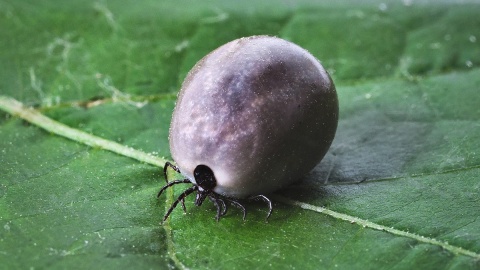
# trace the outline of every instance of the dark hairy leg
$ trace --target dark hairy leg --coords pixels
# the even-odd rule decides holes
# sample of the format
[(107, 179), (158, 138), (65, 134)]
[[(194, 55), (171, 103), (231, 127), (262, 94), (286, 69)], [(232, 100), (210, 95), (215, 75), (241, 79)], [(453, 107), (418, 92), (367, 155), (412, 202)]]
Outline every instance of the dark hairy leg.
[[(165, 181), (168, 183), (167, 170), (169, 167), (176, 171), (176, 172), (181, 173), (180, 169), (176, 166), (172, 164), (173, 163), (167, 161), (164, 166), (164, 171), (163, 169)], [(183, 198), (182, 203), (182, 207), (185, 213), (186, 213), (186, 210), (185, 201)], [(161, 195), (162, 189), (159, 193), (159, 195), (157, 197)], [(184, 183), (186, 182), (181, 182)], [(184, 180), (186, 180), (185, 178)], [(188, 182), (190, 182), (189, 180)]]
[(198, 188), (197, 186), (193, 186), (184, 191), (174, 202), (168, 210), (164, 217), (162, 222), (164, 222), (175, 208), (181, 200), (182, 201), (186, 197), (192, 193), (198, 190)]

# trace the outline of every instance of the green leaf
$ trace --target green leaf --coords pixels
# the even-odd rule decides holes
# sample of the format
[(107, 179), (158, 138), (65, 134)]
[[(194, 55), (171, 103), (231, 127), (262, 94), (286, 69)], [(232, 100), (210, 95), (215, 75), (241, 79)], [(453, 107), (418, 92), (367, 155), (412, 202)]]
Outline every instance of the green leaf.
[[(477, 89), (480, 84), (480, 3), (448, 1), (332, 1), (260, 2), (210, 1), (206, 3), (188, 0), (167, 2), (103, 1), (4, 1), (0, 4), (0, 147), (0, 260), (4, 269), (136, 268), (248, 269), (252, 268), (299, 269), (480, 269), (480, 96)], [(263, 203), (247, 204), (247, 220), (242, 223), (240, 211), (233, 206), (219, 223), (214, 221), (215, 207), (208, 202), (199, 208), (187, 199), (187, 215), (178, 207), (167, 222), (160, 224), (162, 217), (181, 188), (157, 198), (156, 194), (164, 183), (162, 164), (169, 159), (168, 128), (178, 89), (187, 72), (201, 57), (222, 44), (236, 38), (258, 34), (275, 35), (292, 41), (313, 52), (330, 72), (336, 84), (340, 103), (340, 123), (335, 140), (325, 159), (301, 182), (270, 196), (274, 202), (274, 212), (268, 223), (263, 222), (267, 208)]]

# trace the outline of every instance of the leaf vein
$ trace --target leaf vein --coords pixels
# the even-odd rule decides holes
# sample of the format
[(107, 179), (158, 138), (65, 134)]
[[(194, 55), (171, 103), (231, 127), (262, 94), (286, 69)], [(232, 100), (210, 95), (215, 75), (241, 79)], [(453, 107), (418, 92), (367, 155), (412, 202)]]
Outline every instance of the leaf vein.
[(310, 210), (318, 213), (322, 213), (332, 217), (360, 225), (364, 227), (376, 230), (383, 231), (395, 235), (410, 238), (420, 242), (442, 247), (442, 248), (451, 252), (457, 255), (463, 255), (471, 257), (476, 259), (480, 259), (480, 254), (463, 248), (461, 247), (455, 246), (439, 240), (408, 232), (385, 226), (363, 219), (345, 214), (334, 211), (323, 207), (317, 206), (294, 200), (289, 199), (279, 195), (275, 195), (273, 198), (283, 203), (299, 207), (306, 210)]

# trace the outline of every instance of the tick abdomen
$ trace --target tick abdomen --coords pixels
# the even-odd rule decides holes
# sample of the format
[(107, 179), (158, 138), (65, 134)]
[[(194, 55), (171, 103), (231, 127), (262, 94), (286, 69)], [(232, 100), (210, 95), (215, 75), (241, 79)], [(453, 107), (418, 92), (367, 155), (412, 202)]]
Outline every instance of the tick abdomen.
[(263, 36), (257, 36), (235, 40), (222, 46), (202, 59), (187, 76), (180, 92), (172, 120), (170, 132), (170, 144), (172, 156), (177, 163), (182, 173), (195, 183), (193, 171), (200, 164), (210, 167), (214, 173), (217, 181), (214, 191), (222, 195), (238, 198), (243, 198), (253, 195), (269, 193), (298, 180), (321, 160), (330, 146), (336, 130), (338, 118), (338, 102), (335, 88), (328, 74), (316, 59), (305, 50), (294, 44), (281, 39)]

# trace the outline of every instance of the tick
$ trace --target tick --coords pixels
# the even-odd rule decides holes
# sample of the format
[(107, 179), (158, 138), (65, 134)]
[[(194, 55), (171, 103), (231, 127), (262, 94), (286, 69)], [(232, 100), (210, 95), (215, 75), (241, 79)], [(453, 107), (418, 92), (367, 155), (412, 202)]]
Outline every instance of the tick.
[[(261, 200), (268, 204), (267, 220), (272, 212), (272, 203), (265, 195), (292, 184), (314, 168), (325, 155), (333, 140), (338, 122), (338, 101), (335, 87), (329, 75), (317, 59), (304, 49), (293, 43), (279, 38), (267, 36), (252, 36), (232, 41), (218, 48), (199, 61), (188, 74), (182, 85), (172, 117), (169, 136), (170, 152), (177, 165), (167, 162), (163, 168), (167, 184), (159, 191), (158, 197), (169, 187), (179, 184), (192, 184), (173, 203), (164, 216), (164, 222), (180, 201), (185, 212), (184, 198), (196, 192), (195, 205), (200, 206), (207, 197), (217, 207), (216, 220), (225, 215), (229, 204), (241, 208), (244, 220), (247, 212), (241, 201)], [(168, 182), (167, 175), (168, 167), (183, 175), (185, 179)]]

